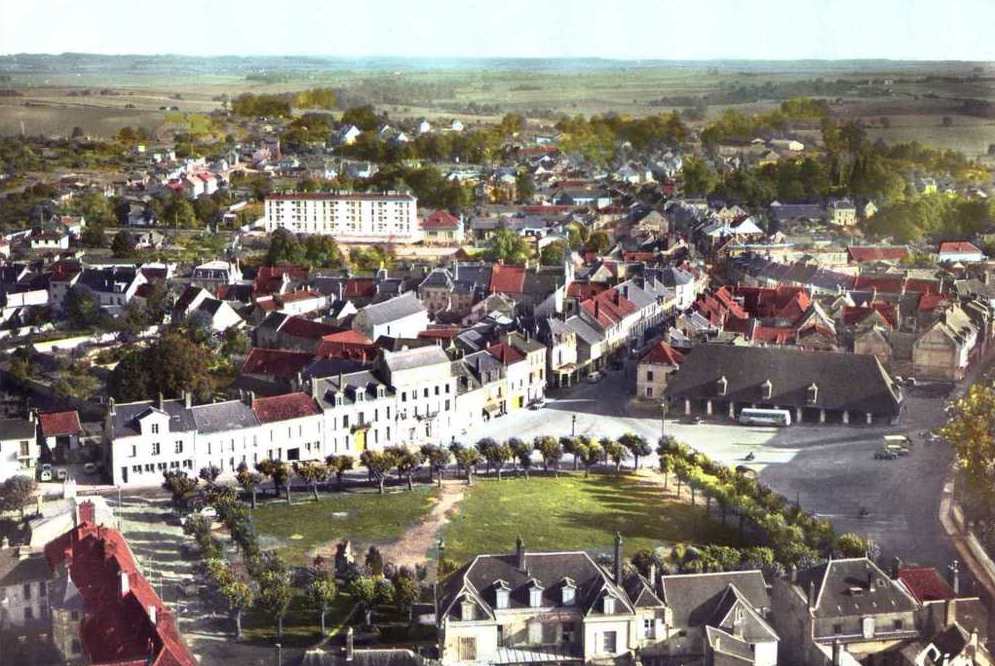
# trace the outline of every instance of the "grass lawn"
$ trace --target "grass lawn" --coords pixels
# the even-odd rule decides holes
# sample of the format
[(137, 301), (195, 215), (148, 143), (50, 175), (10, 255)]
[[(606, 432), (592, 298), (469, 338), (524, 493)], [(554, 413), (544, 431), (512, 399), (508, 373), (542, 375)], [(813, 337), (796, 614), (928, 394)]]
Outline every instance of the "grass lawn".
[(286, 558), (293, 564), (310, 564), (308, 553), (317, 546), (349, 538), (358, 557), (366, 546), (386, 544), (395, 540), (426, 516), (437, 497), (437, 487), (417, 487), (412, 491), (393, 492), (384, 495), (364, 492), (321, 494), (319, 502), (314, 502), (309, 494), (297, 493), (295, 503), (289, 506), (282, 501), (274, 500), (261, 504), (253, 514), (256, 527), (264, 546), (271, 540), (277, 540)]
[(558, 478), (534, 477), (530, 480), (476, 480), (459, 506), (458, 511), (445, 530), (446, 557), (460, 563), (477, 554), (511, 552), (517, 536), (521, 535), (529, 550), (585, 550), (595, 553), (611, 551), (615, 532), (621, 532), (628, 556), (638, 550), (678, 542), (689, 542), (738, 545), (738, 538), (732, 523), (726, 528), (706, 515), (703, 502), (695, 507), (661, 497), (660, 488), (631, 476), (596, 475), (586, 480), (582, 475), (562, 475)]

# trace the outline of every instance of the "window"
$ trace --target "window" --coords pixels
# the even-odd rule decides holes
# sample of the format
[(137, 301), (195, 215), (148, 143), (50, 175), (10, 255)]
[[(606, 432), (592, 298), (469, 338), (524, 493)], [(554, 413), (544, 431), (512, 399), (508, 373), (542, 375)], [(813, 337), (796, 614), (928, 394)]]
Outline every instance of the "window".
[(510, 591), (506, 589), (496, 589), (496, 609), (507, 609), (509, 600)]
[(45, 583), (40, 581), (39, 586), (39, 595), (42, 599), (43, 598), (47, 597), (47, 587)]
[(839, 623), (833, 625), (833, 633), (838, 635), (843, 633), (843, 625)]
[(643, 637), (646, 639), (650, 639), (654, 638), (655, 630), (655, 620), (652, 618), (644, 618), (643, 623)]
[(74, 638), (71, 643), (71, 650), (73, 654), (80, 654), (81, 650), (81, 644), (79, 640)]
[(542, 605), (542, 588), (538, 587), (533, 587), (529, 589), (530, 607), (537, 608)]
[(896, 631), (902, 631), (904, 627), (902, 619), (895, 619), (893, 622), (893, 630)]
[(652, 397), (653, 395), (653, 388), (651, 387), (646, 387), (646, 397)]
[(423, 397), (425, 398), (429, 397), (429, 390), (427, 387), (423, 389)]
[(29, 441), (25, 440), (20, 442), (20, 457), (26, 457), (30, 456), (30, 446)]
[(349, 414), (343, 415), (343, 428), (349, 428), (349, 415), (347, 415)]
[(476, 661), (476, 641), (475, 637), (460, 637), (458, 645), (458, 659), (461, 661)]
[(437, 384), (437, 386), (435, 386), (434, 392), (436, 396), (440, 395), (440, 388)]
[(562, 602), (564, 606), (573, 606), (575, 599), (575, 590), (576, 588), (572, 585), (565, 585), (562, 589)]
[(565, 644), (572, 643), (574, 639), (575, 633), (575, 623), (563, 623), (561, 626), (561, 642)]
[(34, 619), (33, 607), (26, 607), (24, 610), (24, 621), (30, 621)]
[(152, 455), (159, 455), (161, 451), (161, 448), (160, 443), (156, 442), (152, 444)]
[(151, 424), (151, 430), (152, 434), (158, 434), (159, 432), (159, 424), (155, 423)]
[(80, 617), (79, 611), (75, 610), (71, 611), (70, 616), (72, 621), (79, 621)]
[(646, 380), (649, 381), (653, 381), (654, 378), (654, 374), (652, 370), (647, 370), (646, 375)]
[(608, 631), (603, 634), (602, 651), (607, 654), (615, 654), (617, 647), (617, 634), (613, 631)]
[(875, 617), (864, 617), (861, 623), (862, 633), (864, 638), (873, 638), (875, 631)]
[(132, 445), (131, 450), (131, 457), (137, 457), (137, 445)]
[(31, 600), (32, 596), (32, 591), (30, 583), (25, 583), (22, 588), (23, 592), (23, 599), (26, 601)]
[(461, 604), (461, 619), (465, 621), (470, 621), (475, 619), (475, 607), (472, 601), (468, 600), (464, 600)]
[(183, 442), (181, 441), (177, 441), (176, 443), (175, 441), (174, 452), (180, 455), (183, 451)]
[(615, 598), (610, 595), (606, 594), (603, 599), (603, 610), (604, 614), (609, 615), (614, 614), (615, 606)]

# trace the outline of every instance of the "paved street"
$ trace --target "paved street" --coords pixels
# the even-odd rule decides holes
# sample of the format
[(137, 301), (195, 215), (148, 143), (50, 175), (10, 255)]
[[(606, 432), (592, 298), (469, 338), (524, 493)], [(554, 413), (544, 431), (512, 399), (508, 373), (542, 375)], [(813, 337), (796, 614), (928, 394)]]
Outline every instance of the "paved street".
[[(943, 423), (943, 397), (927, 397), (927, 389), (913, 389), (907, 396), (906, 413), (900, 426), (795, 425), (784, 429), (739, 426), (721, 418), (698, 425), (667, 418), (667, 433), (730, 466), (745, 464), (757, 471), (760, 479), (790, 499), (799, 501), (804, 508), (831, 519), (838, 532), (856, 531), (877, 541), (885, 556), (900, 555), (904, 560), (945, 567), (954, 554), (936, 515), (943, 482), (953, 456), (944, 444), (924, 444), (918, 434)], [(632, 401), (632, 365), (624, 371), (610, 372), (603, 382), (576, 386), (551, 399), (544, 410), (522, 411), (478, 425), (462, 437), (468, 445), (483, 437), (507, 438), (514, 436), (530, 438), (540, 434), (570, 435), (576, 416), (576, 434), (616, 437), (629, 431), (646, 436), (654, 445), (661, 433), (660, 417), (651, 408)], [(875, 460), (872, 453), (881, 446), (881, 436), (894, 433), (911, 433), (915, 442), (911, 455), (892, 461)], [(860, 519), (860, 507), (866, 507), (871, 514)], [(756, 459), (748, 463), (744, 459), (752, 451)], [(655, 454), (645, 464), (655, 464)]]

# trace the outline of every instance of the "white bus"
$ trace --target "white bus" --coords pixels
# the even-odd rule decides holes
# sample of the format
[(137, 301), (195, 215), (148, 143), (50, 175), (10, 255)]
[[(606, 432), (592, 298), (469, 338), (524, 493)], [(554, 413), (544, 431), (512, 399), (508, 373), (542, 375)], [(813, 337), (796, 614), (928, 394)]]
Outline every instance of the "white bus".
[(747, 408), (742, 410), (738, 418), (739, 423), (745, 425), (763, 425), (783, 427), (791, 425), (791, 415), (788, 410), (770, 409), (761, 409)]

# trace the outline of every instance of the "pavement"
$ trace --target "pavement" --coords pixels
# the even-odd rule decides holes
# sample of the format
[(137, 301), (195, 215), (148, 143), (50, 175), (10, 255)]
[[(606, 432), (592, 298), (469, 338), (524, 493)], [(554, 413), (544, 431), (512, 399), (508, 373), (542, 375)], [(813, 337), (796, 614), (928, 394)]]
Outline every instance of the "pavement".
[[(874, 539), (887, 559), (897, 554), (905, 561), (945, 568), (956, 552), (936, 516), (946, 473), (952, 462), (952, 451), (943, 443), (925, 443), (920, 434), (944, 423), (943, 405), (949, 386), (914, 387), (906, 391), (906, 412), (900, 425), (796, 425), (786, 428), (747, 427), (718, 416), (699, 425), (668, 417), (665, 432), (716, 460), (731, 466), (745, 465), (756, 471), (761, 481), (813, 513), (829, 518), (838, 532), (853, 531)], [(471, 444), (483, 437), (496, 438), (577, 435), (617, 437), (627, 432), (639, 433), (655, 445), (663, 430), (657, 407), (634, 400), (634, 365), (630, 361), (623, 370), (609, 371), (605, 379), (595, 384), (584, 383), (552, 394), (543, 410), (523, 410), (476, 425), (462, 436), (463, 443)], [(884, 434), (909, 434), (914, 442), (911, 454), (891, 461), (873, 459)], [(860, 517), (860, 507), (868, 508), (869, 516)], [(643, 464), (656, 464), (654, 453)], [(752, 452), (756, 458), (748, 462), (745, 457)]]

